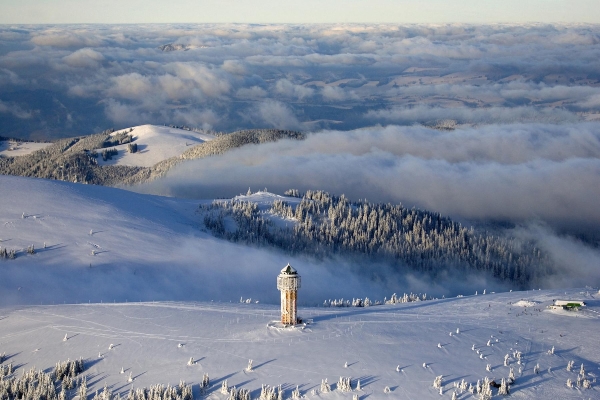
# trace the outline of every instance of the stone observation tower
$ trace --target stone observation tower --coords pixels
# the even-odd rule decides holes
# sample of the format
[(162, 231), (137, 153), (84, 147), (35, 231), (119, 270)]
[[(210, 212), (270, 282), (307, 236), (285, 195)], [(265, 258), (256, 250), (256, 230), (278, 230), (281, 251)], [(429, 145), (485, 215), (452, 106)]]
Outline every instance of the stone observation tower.
[(283, 268), (277, 278), (277, 287), (280, 292), (281, 290), (281, 323), (284, 325), (294, 325), (298, 323), (297, 312), (297, 291), (301, 285), (301, 279), (296, 270), (289, 264), (284, 268)]

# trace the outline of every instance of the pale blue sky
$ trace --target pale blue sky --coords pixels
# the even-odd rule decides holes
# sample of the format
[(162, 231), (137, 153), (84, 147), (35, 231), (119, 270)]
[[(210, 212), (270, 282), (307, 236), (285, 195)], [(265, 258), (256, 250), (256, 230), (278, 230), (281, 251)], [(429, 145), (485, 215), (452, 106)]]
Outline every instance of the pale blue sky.
[(50, 23), (166, 23), (189, 22), (294, 23), (348, 22), (371, 23), (446, 23), (450, 22), (483, 23), (505, 22), (510, 23), (537, 22), (600, 23), (600, 0), (292, 0), (79, 0), (0, 0), (0, 23), (9, 24)]

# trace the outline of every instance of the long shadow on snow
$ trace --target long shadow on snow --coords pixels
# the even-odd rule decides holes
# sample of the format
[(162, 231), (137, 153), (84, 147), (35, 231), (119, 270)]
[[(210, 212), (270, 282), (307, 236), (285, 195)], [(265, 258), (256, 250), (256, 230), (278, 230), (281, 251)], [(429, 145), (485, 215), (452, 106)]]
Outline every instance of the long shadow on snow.
[(230, 374), (224, 376), (211, 382), (211, 387), (215, 386), (219, 386), (220, 389), (220, 385), (223, 381), (228, 379), (232, 377), (238, 373), (237, 371)]
[(272, 362), (276, 361), (278, 359), (272, 359), (267, 361), (266, 361), (253, 367), (253, 369), (257, 369), (263, 366)]
[(13, 354), (5, 355), (3, 358), (3, 362), (6, 362), (22, 353), (23, 352), (18, 352)]
[(84, 366), (84, 371), (85, 371), (94, 366), (103, 360), (103, 358), (88, 358), (83, 360)]
[[(387, 305), (388, 307), (382, 306), (358, 307), (339, 307), (339, 312), (330, 312), (332, 314), (316, 316), (312, 318), (314, 322), (336, 319), (341, 314), (342, 317), (366, 315), (369, 314), (399, 313), (397, 312), (407, 311), (441, 303), (456, 301), (461, 298), (451, 298), (447, 299), (429, 300), (406, 303), (396, 303), (393, 308), (389, 307), (391, 305)], [(346, 309), (350, 309), (352, 308), (356, 309), (351, 311), (345, 311)], [(336, 309), (336, 306), (331, 308)]]
[(444, 376), (443, 377), (444, 381), (444, 385), (448, 384), (452, 384), (454, 382), (459, 382), (463, 379), (469, 377), (469, 375), (466, 375), (458, 377), (448, 380), (446, 380), (446, 377), (452, 375), (446, 375)]
[[(519, 390), (523, 390), (534, 386), (540, 385), (543, 383), (552, 379), (551, 377), (547, 377), (542, 379), (531, 382), (524, 385), (514, 385), (514, 383), (511, 387), (511, 394), (513, 394), (517, 391)], [(519, 380), (516, 381), (519, 382)]]
[(365, 375), (367, 376), (362, 376), (356, 379), (360, 380), (361, 384), (361, 388), (365, 387), (371, 384), (380, 380), (380, 379), (375, 376), (369, 375)]

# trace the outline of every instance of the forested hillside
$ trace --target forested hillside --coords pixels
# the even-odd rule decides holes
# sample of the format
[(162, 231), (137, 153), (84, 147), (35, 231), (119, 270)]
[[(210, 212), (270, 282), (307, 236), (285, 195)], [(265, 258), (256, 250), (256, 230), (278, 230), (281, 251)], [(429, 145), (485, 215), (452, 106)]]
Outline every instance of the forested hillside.
[(84, 183), (104, 185), (111, 185), (119, 183), (125, 177), (137, 173), (140, 168), (118, 166), (102, 167), (97, 165), (96, 158), (100, 155), (93, 151), (95, 149), (106, 148), (132, 140), (127, 131), (111, 136), (112, 130), (108, 130), (101, 133), (85, 136), (62, 139), (45, 148), (26, 155), (14, 157), (0, 157), (0, 174), (61, 180)]
[[(120, 144), (129, 143), (135, 139), (130, 135), (131, 130), (125, 130), (114, 135), (112, 129), (96, 134), (60, 140), (45, 148), (26, 155), (15, 157), (0, 157), (0, 174), (61, 180), (101, 185), (135, 184), (164, 175), (172, 167), (185, 160), (221, 154), (231, 149), (249, 144), (258, 144), (288, 138), (300, 140), (304, 138), (303, 134), (292, 131), (269, 129), (271, 130), (250, 130), (240, 131), (228, 134), (220, 134), (213, 140), (202, 143), (187, 150), (182, 155), (164, 160), (152, 167), (143, 167), (108, 165), (99, 166), (96, 158), (100, 156), (104, 158), (118, 155), (118, 151), (110, 147)], [(99, 154), (93, 149), (105, 149)]]
[[(215, 202), (209, 205), (201, 205), (200, 210), (204, 215), (204, 224), (214, 234), (232, 241), (275, 247), (292, 254), (308, 254), (320, 257), (328, 257), (340, 254), (371, 262), (378, 261), (389, 263), (397, 270), (407, 269), (427, 273), (434, 276), (452, 269), (483, 272), (503, 281), (511, 282), (521, 287), (527, 287), (542, 277), (552, 273), (550, 260), (533, 243), (514, 238), (498, 236), (488, 232), (465, 227), (437, 213), (416, 209), (409, 209), (399, 204), (377, 204), (366, 201), (351, 202), (344, 196), (336, 197), (322, 191), (308, 191), (296, 206), (277, 199), (267, 212), (261, 211), (255, 203), (239, 201)], [(372, 276), (378, 277), (378, 271), (367, 271)], [(290, 223), (284, 224), (275, 221), (282, 218)], [(298, 195), (298, 191), (288, 191), (288, 195)]]

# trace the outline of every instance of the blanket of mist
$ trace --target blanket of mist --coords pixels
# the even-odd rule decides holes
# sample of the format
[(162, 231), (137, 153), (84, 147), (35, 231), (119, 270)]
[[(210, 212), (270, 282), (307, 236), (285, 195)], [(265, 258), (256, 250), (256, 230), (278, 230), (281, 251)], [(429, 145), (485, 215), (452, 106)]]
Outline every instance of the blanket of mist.
[(600, 210), (596, 203), (600, 195), (600, 124), (596, 122), (570, 124), (524, 124), (492, 125), (443, 131), (422, 127), (373, 127), (350, 131), (322, 131), (308, 135), (304, 141), (282, 141), (238, 148), (217, 157), (187, 161), (174, 168), (163, 178), (130, 189), (143, 192), (181, 197), (204, 198), (230, 197), (248, 189), (267, 189), (279, 193), (294, 187), (302, 191), (321, 189), (337, 195), (344, 194), (352, 199), (399, 203), (419, 207), (466, 220), (508, 222), (524, 225), (545, 225), (560, 232), (570, 232), (588, 238), (592, 244), (599, 242)]
[(354, 25), (163, 24), (159, 25), (6, 25), (0, 26), (0, 135), (37, 139), (65, 137), (142, 124), (171, 124), (223, 131), (255, 127), (303, 130), (336, 129), (347, 130), (379, 124), (489, 124), (523, 122), (569, 123), (600, 119), (600, 72), (596, 64), (600, 56), (600, 28), (596, 25)]
[[(299, 316), (312, 321), (308, 325), (287, 329), (267, 328), (268, 324), (279, 319), (279, 307), (262, 303), (174, 302), (37, 305), (25, 307), (0, 307), (0, 350), (5, 353), (2, 373), (12, 366), (12, 373), (5, 377), (0, 392), (12, 382), (46, 381), (29, 372), (33, 368), (57, 375), (53, 382), (59, 393), (69, 374), (69, 363), (81, 359), (83, 370), (74, 370), (76, 384), (85, 375), (88, 396), (128, 398), (130, 390), (137, 392), (135, 399), (162, 398), (148, 393), (142, 397), (139, 390), (159, 384), (151, 393), (164, 392), (167, 385), (180, 392), (188, 384), (195, 399), (224, 400), (233, 397), (220, 389), (225, 384), (227, 390), (248, 391), (253, 399), (259, 399), (262, 386), (281, 387), (284, 399), (290, 399), (297, 388), (302, 398), (335, 400), (366, 399), (451, 399), (455, 392), (458, 399), (481, 399), (468, 391), (469, 386), (483, 385), (486, 378), (499, 384), (513, 372), (514, 380), (508, 397), (498, 395), (499, 388), (492, 388), (493, 398), (540, 399), (598, 399), (600, 395), (597, 378), (600, 374), (600, 351), (597, 338), (600, 304), (600, 292), (583, 289), (502, 293), (435, 300), (362, 307), (299, 307)], [(587, 305), (580, 311), (548, 310), (554, 299), (584, 300)], [(74, 398), (81, 388), (79, 382), (74, 389), (65, 389), (66, 398)], [(207, 374), (210, 381), (202, 394), (200, 384)], [(340, 376), (351, 380), (351, 389), (340, 383)], [(310, 284), (310, 278), (301, 271), (304, 284)], [(440, 377), (439, 388), (434, 387), (435, 378)], [(299, 292), (300, 299), (305, 291), (303, 287)]]

